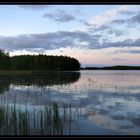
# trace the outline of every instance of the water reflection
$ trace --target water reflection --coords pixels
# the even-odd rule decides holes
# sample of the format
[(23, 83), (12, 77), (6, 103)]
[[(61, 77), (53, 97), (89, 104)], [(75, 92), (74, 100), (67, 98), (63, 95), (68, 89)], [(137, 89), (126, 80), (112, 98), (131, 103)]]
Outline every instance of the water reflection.
[(48, 73), (29, 74), (25, 75), (27, 74), (21, 75), (0, 75), (0, 93), (4, 93), (4, 92), (9, 90), (9, 86), (11, 85), (30, 86), (37, 86), (41, 87), (46, 86), (61, 85), (65, 85), (78, 81), (80, 77), (80, 73), (78, 72), (46, 72)]
[[(140, 133), (140, 77), (140, 71), (81, 71), (81, 74), (76, 72), (51, 73), (41, 74), (28, 75), (18, 76), (0, 77), (1, 87), (3, 86), (6, 88), (1, 88), (0, 101), (0, 124), (1, 130), (0, 134), (13, 135), (28, 135), (81, 135), (122, 135), (126, 134), (129, 135), (133, 134), (134, 135)], [(10, 129), (9, 126), (13, 126)]]
[(23, 108), (19, 106), (14, 105), (12, 106), (1, 106), (0, 109), (0, 134), (5, 135), (61, 135), (65, 134), (66, 135), (70, 135), (72, 130), (73, 124), (76, 124), (77, 117), (78, 112), (75, 112), (75, 115), (72, 115), (71, 112), (71, 105), (65, 104), (62, 105), (64, 106), (58, 107), (58, 104), (54, 103), (49, 106), (47, 106), (37, 109), (38, 108), (33, 108), (29, 110), (27, 106)]
[(63, 85), (63, 84), (65, 85), (78, 81), (80, 77), (80, 73), (78, 72), (45, 72), (47, 73), (43, 73), (28, 75), (17, 75), (13, 77), (11, 77), (11, 83), (17, 85), (25, 85), (29, 86), (31, 85), (42, 86), (46, 86), (50, 85), (48, 86), (57, 85)]

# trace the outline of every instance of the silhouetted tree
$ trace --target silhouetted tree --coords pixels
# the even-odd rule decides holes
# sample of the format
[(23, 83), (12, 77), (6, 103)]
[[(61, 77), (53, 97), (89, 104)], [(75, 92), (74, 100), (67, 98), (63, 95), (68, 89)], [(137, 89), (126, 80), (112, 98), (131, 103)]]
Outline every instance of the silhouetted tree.
[(28, 70), (78, 70), (80, 69), (80, 65), (79, 61), (73, 58), (72, 58), (65, 56), (50, 56), (39, 54), (41, 55), (27, 55), (15, 56), (11, 57), (11, 69)]
[(80, 65), (79, 61), (74, 58), (72, 58), (65, 56), (53, 56), (51, 55), (49, 56), (41, 54), (37, 55), (22, 55), (9, 57), (9, 53), (5, 53), (4, 50), (0, 50), (0, 69), (5, 70), (5, 69), (18, 70), (78, 70), (80, 69)]
[(10, 69), (10, 60), (9, 53), (5, 53), (4, 50), (0, 49), (0, 69), (3, 69), (1, 70), (6, 69)]

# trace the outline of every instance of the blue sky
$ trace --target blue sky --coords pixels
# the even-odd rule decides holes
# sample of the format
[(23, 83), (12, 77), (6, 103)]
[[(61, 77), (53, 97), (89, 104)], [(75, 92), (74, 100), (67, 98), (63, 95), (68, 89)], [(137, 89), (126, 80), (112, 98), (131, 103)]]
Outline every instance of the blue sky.
[(67, 55), (75, 58), (79, 60), (82, 66), (93, 66), (116, 65), (140, 65), (140, 38), (139, 34), (140, 26), (140, 5), (0, 5), (0, 16), (1, 20), (0, 25), (0, 48), (9, 51), (9, 55), (30, 54), (37, 54), (41, 53), (49, 55)]

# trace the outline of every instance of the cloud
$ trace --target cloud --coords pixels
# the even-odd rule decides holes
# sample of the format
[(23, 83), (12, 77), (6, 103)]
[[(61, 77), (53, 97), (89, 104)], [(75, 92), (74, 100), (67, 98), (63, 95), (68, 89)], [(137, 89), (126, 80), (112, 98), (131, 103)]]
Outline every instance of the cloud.
[(113, 27), (106, 25), (102, 25), (96, 28), (91, 28), (90, 27), (89, 32), (95, 33), (96, 32), (100, 32), (102, 35), (102, 37), (104, 32), (107, 36), (108, 35), (120, 36), (125, 34), (125, 32), (117, 29)]
[(69, 22), (75, 20), (75, 17), (71, 14), (70, 14), (63, 10), (57, 9), (59, 10), (57, 10), (53, 13), (45, 13), (43, 17), (48, 18), (55, 21), (60, 22)]
[(52, 7), (53, 6), (47, 5), (18, 5), (18, 7), (29, 10), (44, 10), (44, 9)]
[(125, 48), (126, 47), (131, 48), (136, 47), (140, 47), (140, 39), (136, 39), (134, 40), (130, 39), (126, 39), (122, 41), (110, 42), (101, 42), (103, 43), (96, 42), (98, 43), (94, 45), (93, 43), (93, 46), (87, 46), (91, 49), (95, 49), (94, 48), (96, 49), (107, 48), (113, 48), (111, 47), (120, 48)]
[(128, 50), (118, 50), (113, 52), (112, 54), (127, 53), (130, 54), (140, 54), (140, 49), (136, 49), (130, 50), (126, 49)]
[(129, 61), (129, 59), (126, 59), (116, 58), (111, 59), (114, 61)]
[[(0, 45), (2, 49), (6, 49), (7, 51), (20, 50), (29, 50), (33, 51), (36, 49), (37, 49), (42, 52), (42, 51), (47, 50), (53, 50), (57, 49), (70, 47), (71, 48), (75, 48), (94, 49), (100, 49), (116, 47), (117, 48), (123, 48), (127, 47), (131, 48), (136, 47), (140, 47), (140, 40), (139, 38), (134, 40), (130, 39), (126, 39), (122, 41), (110, 42), (101, 38), (103, 36), (99, 34), (94, 35), (87, 32), (73, 31), (60, 31), (58, 32), (50, 33), (34, 34), (30, 34), (20, 35), (13, 37), (7, 37), (1, 36), (0, 39)], [(137, 50), (136, 53), (138, 53)]]
[(94, 43), (96, 44), (99, 37), (99, 35), (89, 35), (88, 33), (76, 31), (71, 32), (65, 31), (61, 31), (52, 33), (36, 34), (20, 35), (13, 37), (0, 37), (0, 44), (1, 48), (9, 50), (18, 50), (27, 49), (40, 48), (48, 50), (52, 50), (60, 48), (72, 47), (71, 48), (75, 47), (79, 47), (81, 45), (82, 47), (89, 46), (86, 44), (90, 44), (90, 45)]
[(75, 8), (73, 12), (78, 15), (81, 16), (85, 15), (84, 11), (82, 9), (82, 5), (75, 5)]
[(111, 29), (113, 28), (107, 25), (102, 25), (96, 28), (93, 28), (94, 31), (102, 31), (110, 29)]
[[(136, 8), (137, 5), (123, 5), (116, 9), (105, 12), (99, 15), (95, 16), (91, 18), (87, 21), (83, 22), (85, 26), (85, 29), (83, 30), (94, 33), (95, 32), (99, 32), (100, 30), (101, 34), (107, 33), (106, 34), (106, 35), (111, 34), (109, 35), (120, 36), (126, 34), (125, 32), (121, 31), (118, 30), (119, 26), (118, 27), (115, 25), (127, 25), (124, 27), (128, 28), (132, 28), (137, 27), (133, 24), (135, 20), (139, 21), (138, 19), (139, 15), (136, 16), (138, 17), (135, 17), (136, 11), (134, 11), (130, 10)], [(126, 15), (130, 17), (121, 18), (119, 20), (119, 15), (123, 16)], [(134, 17), (134, 19), (133, 23), (132, 21)], [(129, 31), (128, 29), (127, 31)]]
[(118, 19), (111, 21), (111, 23), (116, 24), (122, 24), (126, 23), (127, 20), (121, 19)]
[(140, 50), (127, 50), (127, 53), (136, 54), (140, 54)]
[(130, 47), (139, 45), (140, 47), (140, 44), (137, 44), (136, 41), (134, 41), (130, 39), (126, 39), (122, 41), (112, 42), (106, 42), (102, 44), (102, 48), (116, 47)]
[(108, 34), (115, 35), (116, 36), (120, 36), (125, 34), (124, 31), (122, 31), (115, 29), (110, 29), (109, 31), (108, 29)]
[(126, 19), (119, 19), (113, 20), (112, 19), (111, 24), (117, 24), (122, 25), (123, 24), (127, 24), (128, 27), (136, 27), (134, 23), (138, 23), (139, 25), (140, 21), (140, 12), (133, 12), (136, 14), (134, 15), (133, 16)]
[(118, 13), (130, 16), (131, 15), (135, 14), (135, 12), (133, 11), (127, 11), (123, 10), (125, 11), (121, 11)]
[(105, 24), (110, 21), (115, 17), (122, 13), (125, 14), (123, 13), (127, 14), (125, 13), (129, 14), (128, 13), (130, 14), (131, 13), (127, 11), (130, 10), (130, 9), (135, 7), (135, 5), (124, 5), (122, 6), (121, 6), (118, 8), (114, 10), (112, 10), (105, 12), (102, 14), (92, 17), (86, 24), (90, 26), (96, 26), (94, 27), (99, 26)]
[(129, 21), (133, 23), (135, 22), (136, 23), (140, 23), (140, 12), (139, 12), (136, 14), (132, 17), (131, 17)]

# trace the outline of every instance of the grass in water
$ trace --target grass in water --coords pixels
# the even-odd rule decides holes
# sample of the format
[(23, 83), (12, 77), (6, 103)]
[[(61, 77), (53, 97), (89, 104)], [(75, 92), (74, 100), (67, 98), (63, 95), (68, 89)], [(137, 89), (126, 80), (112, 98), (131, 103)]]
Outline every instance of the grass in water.
[(12, 106), (7, 105), (5, 106), (4, 104), (0, 106), (0, 135), (56, 135), (71, 134), (71, 129), (70, 131), (72, 125), (71, 106), (62, 105), (61, 110), (56, 103), (53, 103), (52, 106), (46, 106), (43, 108), (39, 109), (33, 108), (30, 110), (25, 107), (24, 109), (19, 106), (16, 106), (15, 104)]

